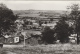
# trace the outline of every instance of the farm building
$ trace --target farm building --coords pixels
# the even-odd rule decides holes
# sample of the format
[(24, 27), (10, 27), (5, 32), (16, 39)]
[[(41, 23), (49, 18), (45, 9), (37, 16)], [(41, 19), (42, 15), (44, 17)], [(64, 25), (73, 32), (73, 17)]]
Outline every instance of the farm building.
[[(39, 44), (39, 43), (41, 40), (41, 33), (40, 32), (36, 33), (37, 32), (32, 32), (30, 33), (26, 33), (26, 35), (25, 42), (27, 46), (27, 44), (31, 45), (35, 45)], [(24, 42), (24, 36), (20, 36), (20, 43), (23, 44)]]
[[(26, 45), (35, 45), (39, 44), (39, 43), (41, 40), (41, 36), (39, 35), (34, 35), (30, 37), (29, 37), (26, 39), (25, 40)], [(23, 44), (24, 42), (24, 38), (21, 38), (20, 36), (20, 44)]]

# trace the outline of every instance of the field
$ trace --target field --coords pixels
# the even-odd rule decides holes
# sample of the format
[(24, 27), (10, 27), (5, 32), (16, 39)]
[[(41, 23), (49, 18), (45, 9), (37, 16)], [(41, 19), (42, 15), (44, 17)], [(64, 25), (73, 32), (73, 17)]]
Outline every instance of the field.
[(42, 45), (30, 46), (28, 45), (24, 47), (20, 47), (10, 48), (5, 48), (5, 47), (1, 49), (0, 50), (0, 54), (80, 54), (80, 45), (74, 44), (51, 44), (49, 45)]

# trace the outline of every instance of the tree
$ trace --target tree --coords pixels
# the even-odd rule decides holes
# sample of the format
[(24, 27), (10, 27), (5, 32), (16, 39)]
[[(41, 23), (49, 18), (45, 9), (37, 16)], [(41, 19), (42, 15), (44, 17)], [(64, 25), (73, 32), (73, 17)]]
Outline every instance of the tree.
[(80, 33), (80, 13), (79, 8), (79, 4), (72, 4), (71, 6), (67, 6), (69, 7), (67, 8), (71, 10), (70, 16), (72, 17), (70, 17), (74, 22), (75, 27), (74, 28), (74, 33), (78, 34), (77, 35), (77, 44), (79, 44), (79, 39), (78, 35), (80, 34), (79, 31)]
[(7, 8), (5, 4), (0, 4), (0, 36), (1, 36), (3, 32), (7, 32), (7, 31), (11, 30), (14, 25), (15, 20), (17, 19), (17, 15), (15, 16), (12, 11), (11, 9)]
[(42, 40), (46, 43), (51, 44), (55, 41), (54, 32), (55, 34), (54, 30), (50, 29), (50, 27), (45, 27), (42, 33)]
[(57, 25), (55, 27), (55, 32), (57, 33), (57, 37), (60, 41), (62, 43), (68, 42), (69, 40), (70, 31), (68, 30), (70, 30), (69, 25), (64, 21), (66, 20), (62, 19), (58, 22), (57, 21)]
[(39, 26), (41, 26), (43, 24), (41, 20), (39, 20)]

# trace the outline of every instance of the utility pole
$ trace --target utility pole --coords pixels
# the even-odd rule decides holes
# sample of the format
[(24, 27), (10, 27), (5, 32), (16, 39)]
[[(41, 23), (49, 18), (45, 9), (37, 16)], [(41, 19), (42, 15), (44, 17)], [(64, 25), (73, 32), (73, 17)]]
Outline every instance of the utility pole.
[(25, 47), (25, 40), (26, 32), (24, 32), (26, 31), (22, 32), (22, 34), (24, 37), (24, 42), (23, 46)]
[(24, 48), (25, 46), (25, 34), (24, 36)]

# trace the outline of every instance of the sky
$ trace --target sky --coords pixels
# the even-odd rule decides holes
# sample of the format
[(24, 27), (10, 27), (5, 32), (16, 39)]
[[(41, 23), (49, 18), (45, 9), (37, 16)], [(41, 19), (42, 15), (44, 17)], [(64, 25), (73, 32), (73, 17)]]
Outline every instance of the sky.
[(80, 1), (0, 1), (0, 3), (2, 3), (6, 5), (9, 9), (16, 10), (27, 10), (31, 9), (38, 10), (66, 10), (67, 6), (72, 5), (70, 4), (78, 3), (80, 6)]

